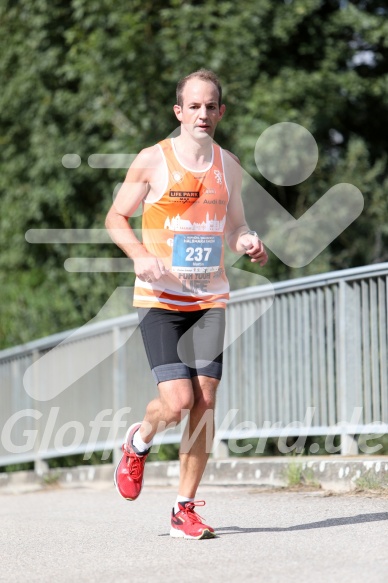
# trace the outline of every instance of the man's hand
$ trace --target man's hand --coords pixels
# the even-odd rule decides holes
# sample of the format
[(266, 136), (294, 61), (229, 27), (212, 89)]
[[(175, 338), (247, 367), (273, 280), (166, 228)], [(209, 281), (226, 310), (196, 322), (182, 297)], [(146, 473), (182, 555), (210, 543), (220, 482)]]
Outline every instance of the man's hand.
[(150, 283), (158, 281), (162, 277), (168, 273), (168, 271), (165, 267), (161, 259), (160, 259), (149, 254), (147, 256), (134, 259), (134, 270), (138, 278), (143, 281)]
[(264, 246), (261, 240), (255, 235), (246, 233), (240, 236), (238, 242), (242, 247), (247, 255), (251, 258), (251, 262), (258, 262), (262, 267), (266, 264), (268, 260), (268, 256)]

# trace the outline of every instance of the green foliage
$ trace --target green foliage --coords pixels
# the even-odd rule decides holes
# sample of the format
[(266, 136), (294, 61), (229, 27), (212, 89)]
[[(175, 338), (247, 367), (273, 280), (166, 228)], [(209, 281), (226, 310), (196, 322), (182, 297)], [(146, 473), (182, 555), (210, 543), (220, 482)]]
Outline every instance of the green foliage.
[(4, 466), (0, 466), (0, 473), (6, 473), (24, 471), (30, 471), (34, 469), (34, 463), (32, 462), (27, 462), (25, 463), (11, 464)]
[(388, 479), (385, 475), (381, 476), (377, 475), (374, 470), (368, 470), (355, 481), (356, 489), (359, 491), (368, 491), (387, 492), (388, 488)]
[(358, 442), (360, 452), (369, 455), (388, 455), (388, 433), (380, 436), (375, 436), (372, 434), (362, 434), (357, 437), (357, 444)]
[[(92, 452), (92, 453), (89, 459), (84, 459), (84, 454), (76, 454), (52, 458), (45, 460), (47, 463), (50, 470), (53, 470), (59, 468), (69, 468), (83, 466), (106, 464), (113, 464), (113, 455), (111, 451), (107, 457), (106, 452), (100, 451)], [(34, 470), (34, 462), (25, 462), (27, 463), (14, 464), (0, 467), (0, 473), (3, 472), (11, 473), (12, 472)], [(48, 480), (50, 480), (54, 477), (60, 475), (55, 473), (48, 474)]]
[(155, 445), (153, 446), (149, 455), (146, 461), (164, 461), (179, 460), (179, 444), (163, 444), (161, 445)]
[(284, 472), (284, 477), (288, 487), (292, 487), (299, 486), (303, 485), (311, 487), (319, 487), (319, 483), (315, 480), (314, 471), (310, 468), (303, 469), (303, 465), (295, 461), (291, 461), (287, 466)]
[(302, 465), (294, 462), (290, 462), (287, 466), (286, 472), (286, 480), (288, 486), (296, 486), (301, 484), (303, 471), (302, 469)]
[(61, 475), (60, 472), (56, 471), (51, 471), (43, 475), (42, 480), (45, 486), (56, 486), (58, 483)]
[[(134, 277), (127, 273), (68, 273), (63, 266), (66, 257), (122, 257), (122, 253), (112, 244), (32, 245), (24, 239), (28, 229), (103, 228), (115, 185), (123, 179), (126, 169), (93, 169), (86, 163), (92, 153), (135, 153), (169, 135), (177, 125), (172, 109), (177, 78), (203, 66), (216, 70), (223, 82), (227, 112), (216, 139), (239, 156), (245, 169), (257, 178), (268, 191), (295, 216), (301, 216), (326, 190), (338, 182), (350, 181), (361, 189), (365, 198), (364, 214), (315, 260), (304, 269), (290, 269), (273, 256), (262, 274), (273, 280), (387, 260), (388, 227), (386, 153), (387, 138), (383, 119), (387, 119), (388, 61), (388, 26), (384, 4), (376, 1), (292, 0), (281, 2), (242, 0), (237, 3), (230, 0), (155, 1), (125, 0), (3, 0), (0, 9), (0, 73), (2, 84), (0, 111), (1, 172), (0, 259), (0, 348), (83, 324), (95, 315), (118, 285), (131, 285)], [(256, 140), (264, 129), (279, 121), (293, 121), (306, 127), (316, 138), (321, 155), (315, 173), (299, 186), (284, 188), (269, 184), (259, 175), (252, 156)], [(83, 161), (79, 168), (65, 169), (60, 161), (66, 153), (77, 153)], [(249, 270), (258, 269), (242, 259), (242, 278), (249, 286)], [(121, 306), (123, 314), (130, 306)]]
[(113, 455), (111, 451), (107, 457), (106, 452), (100, 451), (94, 451), (88, 459), (84, 459), (84, 454), (78, 454), (53, 458), (47, 460), (48, 465), (49, 469), (73, 467), (94, 465), (109, 464), (113, 464)]
[[(340, 453), (340, 435), (334, 436), (307, 436), (304, 438), (297, 437), (277, 438), (250, 438), (234, 440), (230, 439), (228, 443), (229, 447), (229, 455), (237, 457), (252, 457), (290, 455), (300, 454), (305, 455), (331, 455), (334, 453)], [(364, 454), (369, 455), (388, 455), (388, 433), (381, 436), (365, 435), (355, 436), (359, 449), (360, 455)], [(284, 454), (286, 446), (288, 453)]]

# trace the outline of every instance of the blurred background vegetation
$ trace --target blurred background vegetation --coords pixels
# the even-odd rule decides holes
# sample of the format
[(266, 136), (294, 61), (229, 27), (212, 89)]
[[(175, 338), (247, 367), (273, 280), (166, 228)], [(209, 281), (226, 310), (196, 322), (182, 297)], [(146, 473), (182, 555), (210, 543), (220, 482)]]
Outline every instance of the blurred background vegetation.
[[(224, 441), (228, 448), (228, 456), (236, 458), (289, 456), (296, 457), (313, 455), (317, 456), (340, 455), (341, 443), (340, 435), (330, 436), (312, 436), (262, 439), (252, 438)], [(107, 452), (95, 451), (86, 460), (84, 454), (70, 455), (48, 459), (47, 463), (49, 469), (76, 467), (86, 465), (113, 464), (113, 452)], [(384, 456), (388, 455), (388, 434), (379, 436), (369, 435), (356, 435), (355, 438), (360, 448), (359, 455), (369, 455)], [(147, 463), (155, 461), (170, 461), (179, 459), (179, 443), (163, 444), (153, 447), (147, 459)], [(27, 462), (0, 467), (0, 473), (34, 469), (34, 462)]]
[[(135, 153), (169, 135), (178, 126), (172, 110), (177, 79), (201, 67), (212, 68), (222, 79), (227, 113), (219, 127), (216, 141), (239, 156), (243, 165), (295, 218), (303, 214), (321, 195), (337, 182), (353, 182), (363, 193), (366, 205), (361, 216), (307, 267), (299, 269), (286, 267), (274, 255), (262, 273), (272, 281), (388, 260), (387, 154), (388, 88), (388, 9), (385, 1), (283, 0), (187, 0), (2, 0), (0, 7), (0, 137), (1, 143), (0, 212), (0, 349), (84, 324), (97, 313), (118, 285), (132, 285), (134, 276), (129, 273), (68, 273), (63, 266), (66, 257), (122, 257), (121, 251), (113, 245), (31, 245), (24, 239), (27, 229), (102, 228), (115, 186), (125, 177), (125, 169), (95, 169), (88, 166), (88, 157), (95, 153)], [(253, 153), (256, 140), (267, 127), (282, 120), (301, 124), (313, 134), (319, 147), (319, 163), (313, 175), (301, 185), (283, 188), (265, 181), (256, 168)], [(83, 160), (79, 168), (69, 169), (62, 165), (63, 155), (76, 152)], [(121, 314), (129, 311), (131, 306), (120, 306)]]

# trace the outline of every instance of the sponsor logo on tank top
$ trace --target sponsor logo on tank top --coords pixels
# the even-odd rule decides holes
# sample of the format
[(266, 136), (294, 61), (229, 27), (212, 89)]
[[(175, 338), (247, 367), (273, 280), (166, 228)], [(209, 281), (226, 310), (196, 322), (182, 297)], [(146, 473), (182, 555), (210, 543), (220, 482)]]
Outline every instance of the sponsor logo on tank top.
[(176, 191), (170, 190), (169, 192), (169, 196), (175, 198), (199, 198), (200, 194), (199, 191)]
[(214, 169), (214, 174), (217, 184), (221, 185), (222, 183), (222, 174), (219, 169)]

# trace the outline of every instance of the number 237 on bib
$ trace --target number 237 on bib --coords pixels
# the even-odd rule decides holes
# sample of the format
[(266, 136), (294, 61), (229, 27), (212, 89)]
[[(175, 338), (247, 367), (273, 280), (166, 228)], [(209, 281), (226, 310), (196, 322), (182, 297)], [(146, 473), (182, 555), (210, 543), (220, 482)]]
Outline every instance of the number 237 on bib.
[(222, 251), (222, 237), (215, 235), (197, 235), (175, 234), (173, 241), (172, 263), (171, 272), (189, 273), (212, 272), (217, 271), (220, 266)]

